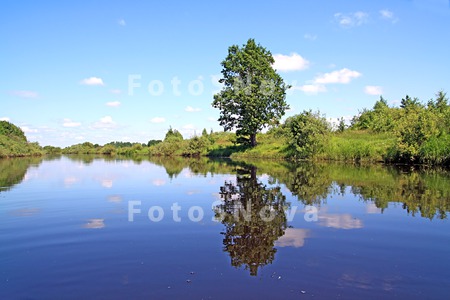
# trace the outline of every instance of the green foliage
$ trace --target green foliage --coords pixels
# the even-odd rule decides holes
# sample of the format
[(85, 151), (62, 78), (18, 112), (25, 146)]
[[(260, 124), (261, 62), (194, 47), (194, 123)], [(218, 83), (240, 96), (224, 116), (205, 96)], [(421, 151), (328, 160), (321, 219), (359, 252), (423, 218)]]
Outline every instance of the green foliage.
[(314, 113), (310, 111), (305, 111), (300, 114), (287, 119), (284, 125), (288, 130), (290, 136), (289, 143), (293, 158), (300, 159), (312, 157), (321, 152), (325, 145), (331, 130), (329, 124), (324, 117), (321, 116), (320, 113)]
[(344, 132), (331, 135), (323, 150), (323, 152), (316, 156), (316, 159), (321, 160), (349, 161), (366, 162), (379, 162), (383, 161), (388, 149), (394, 145), (396, 140), (390, 133), (379, 133), (368, 130), (347, 130)]
[(149, 140), (147, 144), (148, 147), (150, 147), (158, 144), (162, 142), (161, 140)]
[(7, 121), (0, 121), (0, 134), (9, 138), (14, 139), (18, 141), (26, 142), (27, 140), (23, 131), (17, 126)]
[(60, 147), (56, 147), (48, 145), (46, 146), (44, 146), (43, 149), (46, 154), (60, 154), (62, 153), (62, 149)]
[(165, 136), (164, 141), (164, 142), (173, 141), (173, 142), (178, 141), (182, 141), (183, 139), (183, 137), (181, 133), (175, 129), (172, 129), (171, 126)]
[(13, 124), (6, 121), (0, 121), (0, 158), (9, 157), (37, 156), (44, 154), (44, 152), (38, 143), (32, 143), (28, 142), (22, 130), (18, 127)]
[(256, 133), (262, 130), (265, 126), (276, 124), (283, 115), (288, 106), (285, 101), (286, 95), (286, 91), (289, 87), (272, 67), (274, 60), (271, 53), (259, 44), (257, 45), (253, 39), (249, 39), (246, 44), (241, 47), (234, 45), (228, 48), (228, 55), (225, 60), (221, 63), (223, 68), (221, 72), (223, 77), (219, 82), (225, 85), (218, 94), (214, 95), (213, 107), (220, 109), (220, 115), (219, 119), (220, 125), (224, 127), (225, 131), (229, 131), (235, 129), (238, 136), (250, 136), (249, 141), (252, 147), (256, 145)]

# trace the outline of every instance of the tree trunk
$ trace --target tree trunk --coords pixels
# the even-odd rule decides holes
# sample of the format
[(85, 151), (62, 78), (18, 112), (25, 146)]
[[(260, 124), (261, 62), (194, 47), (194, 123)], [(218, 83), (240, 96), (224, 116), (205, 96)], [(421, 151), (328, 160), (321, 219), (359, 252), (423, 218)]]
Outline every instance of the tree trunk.
[(256, 133), (254, 133), (250, 135), (250, 141), (251, 147), (255, 147), (257, 145), (256, 138)]

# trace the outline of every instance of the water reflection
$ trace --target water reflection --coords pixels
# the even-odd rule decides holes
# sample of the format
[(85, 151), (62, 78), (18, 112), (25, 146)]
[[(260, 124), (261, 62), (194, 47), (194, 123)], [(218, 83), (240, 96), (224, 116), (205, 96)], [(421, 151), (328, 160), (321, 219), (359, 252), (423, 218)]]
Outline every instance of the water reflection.
[(319, 223), (321, 226), (333, 228), (338, 229), (354, 229), (363, 228), (363, 224), (362, 220), (353, 217), (349, 214), (329, 214), (321, 212), (319, 215), (318, 220), (319, 218)]
[(89, 229), (101, 229), (105, 227), (104, 220), (105, 219), (91, 219), (82, 227)]
[(293, 247), (298, 248), (303, 247), (305, 243), (305, 239), (309, 237), (310, 235), (310, 230), (306, 229), (294, 228), (286, 228), (285, 231), (284, 235), (279, 238), (275, 243), (276, 248), (277, 247)]
[(42, 158), (36, 157), (29, 157), (25, 158), (10, 158), (0, 159), (0, 192), (6, 191), (15, 185), (18, 184), (24, 180), (27, 173), (27, 170), (31, 167), (35, 167), (39, 166), (42, 161)]
[(228, 252), (231, 258), (231, 265), (238, 268), (242, 266), (249, 271), (251, 276), (256, 276), (260, 267), (272, 263), (277, 250), (274, 248), (275, 242), (283, 235), (287, 225), (285, 210), (289, 206), (286, 201), (286, 197), (282, 194), (279, 186), (273, 187), (269, 187), (258, 181), (256, 174), (258, 170), (253, 166), (237, 169), (236, 182), (226, 181), (220, 189), (220, 195), (223, 203), (215, 207), (216, 218), (220, 219), (225, 228), (223, 241), (224, 251)]

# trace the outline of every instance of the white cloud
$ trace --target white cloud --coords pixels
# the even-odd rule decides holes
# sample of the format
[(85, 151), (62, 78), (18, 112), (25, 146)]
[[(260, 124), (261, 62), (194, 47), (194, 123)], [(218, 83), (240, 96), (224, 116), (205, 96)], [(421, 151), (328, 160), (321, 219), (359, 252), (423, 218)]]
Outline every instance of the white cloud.
[(112, 107), (116, 107), (120, 106), (121, 103), (118, 101), (114, 101), (110, 102), (107, 102), (106, 105)]
[(306, 33), (308, 34), (304, 34), (304, 37), (305, 39), (313, 41), (317, 39), (317, 35)]
[(126, 23), (124, 19), (119, 19), (118, 22), (119, 25), (122, 26), (126, 26)]
[(393, 12), (389, 10), (385, 9), (384, 10), (380, 10), (379, 12), (382, 19), (390, 21), (393, 23), (396, 23), (398, 20), (398, 18), (396, 18)]
[(373, 95), (380, 95), (384, 92), (383, 91), (381, 86), (365, 86), (364, 91), (366, 94)]
[(348, 126), (351, 124), (351, 120), (353, 119), (353, 116), (347, 115), (348, 116), (338, 117), (331, 117), (327, 118), (328, 123), (329, 123), (333, 130), (337, 130), (340, 122), (342, 117), (342, 120), (343, 118), (345, 124)]
[(90, 78), (83, 79), (80, 83), (80, 84), (87, 85), (91, 85), (93, 86), (98, 85), (103, 86), (104, 84), (102, 79), (98, 77), (88, 77)]
[(294, 90), (298, 90), (302, 91), (307, 94), (317, 94), (321, 92), (326, 92), (327, 90), (325, 86), (324, 85), (316, 84), (305, 84), (307, 85), (297, 86), (293, 86), (292, 89)]
[(343, 68), (343, 69), (324, 74), (315, 78), (314, 83), (319, 84), (323, 84), (338, 83), (345, 84), (349, 83), (352, 79), (360, 77), (362, 74), (356, 71), (353, 71), (346, 68)]
[(341, 27), (348, 28), (352, 27), (359, 26), (368, 22), (369, 15), (367, 13), (360, 11), (357, 12), (348, 14), (339, 13), (335, 13), (334, 15), (335, 19)]
[(5, 121), (9, 122), (10, 120), (10, 118), (6, 117), (2, 117), (1, 116), (0, 121)]
[(105, 116), (101, 118), (100, 119), (99, 121), (94, 123), (93, 126), (95, 128), (106, 129), (110, 129), (116, 127), (117, 124), (114, 122), (111, 116)]
[(181, 132), (183, 136), (187, 137), (191, 137), (196, 134), (197, 128), (192, 124), (185, 124), (180, 131)]
[(29, 126), (22, 126), (20, 127), (24, 133), (37, 133), (38, 131), (37, 129), (33, 129), (28, 127)]
[(63, 121), (63, 127), (77, 127), (81, 125), (81, 123), (77, 122), (75, 122), (70, 119), (65, 118)]
[(209, 117), (208, 116), (207, 121), (212, 122), (216, 122), (217, 120), (218, 119), (213, 117)]
[(287, 72), (290, 71), (303, 70), (309, 67), (309, 61), (303, 58), (303, 57), (296, 53), (292, 53), (289, 55), (277, 54), (273, 55), (275, 62), (273, 65), (273, 68), (279, 71), (283, 71)]
[(23, 90), (17, 90), (15, 91), (11, 91), (11, 93), (12, 95), (24, 98), (37, 98), (39, 96), (37, 92), (33, 91)]
[(120, 94), (122, 91), (119, 89), (113, 89), (109, 91), (112, 93), (115, 94)]
[(102, 117), (100, 120), (101, 123), (106, 124), (112, 124), (114, 123), (112, 117), (110, 116), (104, 116), (106, 117)]
[(185, 109), (186, 112), (198, 112), (202, 110), (199, 108), (194, 108), (190, 106), (187, 106)]
[(163, 117), (154, 117), (156, 118), (152, 118), (151, 121), (153, 123), (163, 123), (167, 120)]

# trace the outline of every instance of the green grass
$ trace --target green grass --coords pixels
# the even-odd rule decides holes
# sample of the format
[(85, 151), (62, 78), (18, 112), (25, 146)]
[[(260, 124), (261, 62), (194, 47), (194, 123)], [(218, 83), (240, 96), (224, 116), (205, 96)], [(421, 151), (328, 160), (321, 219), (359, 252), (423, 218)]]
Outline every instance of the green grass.
[(348, 130), (342, 133), (334, 133), (326, 144), (322, 153), (318, 154), (315, 158), (319, 160), (349, 161), (376, 162), (384, 161), (388, 149), (394, 146), (396, 141), (395, 137), (386, 133), (377, 133), (365, 131)]

